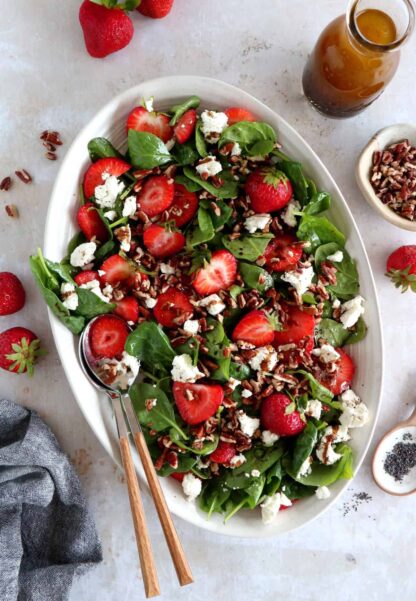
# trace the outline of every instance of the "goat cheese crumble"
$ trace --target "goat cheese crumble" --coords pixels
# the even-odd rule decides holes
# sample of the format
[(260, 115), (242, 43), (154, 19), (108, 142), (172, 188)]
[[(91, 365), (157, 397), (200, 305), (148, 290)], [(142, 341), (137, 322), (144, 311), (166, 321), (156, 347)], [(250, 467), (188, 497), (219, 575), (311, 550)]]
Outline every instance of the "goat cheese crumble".
[(312, 417), (319, 420), (321, 416), (322, 410), (322, 404), (319, 400), (313, 399), (312, 399), (307, 402), (306, 408), (304, 413), (309, 417)]
[(183, 329), (187, 334), (192, 335), (190, 336), (196, 335), (199, 330), (199, 321), (197, 320), (186, 320), (183, 325)]
[(322, 487), (318, 487), (315, 492), (316, 497), (320, 500), (324, 500), (330, 497), (331, 495), (331, 493), (328, 487), (326, 486), (320, 486)]
[(314, 275), (314, 271), (312, 266), (311, 266), (298, 270), (300, 271), (288, 271), (283, 274), (281, 278), (284, 281), (290, 284), (296, 290), (297, 294), (301, 297), (309, 288), (311, 284)]
[(247, 231), (252, 234), (258, 230), (262, 230), (269, 224), (271, 220), (271, 216), (268, 214), (258, 214), (245, 218), (244, 225)]
[(339, 250), (334, 253), (326, 257), (329, 261), (337, 263), (343, 261), (344, 255), (342, 251)]
[(203, 178), (211, 177), (216, 175), (222, 171), (222, 165), (213, 155), (208, 155), (205, 159), (196, 166), (196, 170), (199, 175)]
[(205, 307), (210, 315), (215, 316), (222, 312), (226, 306), (217, 294), (212, 294), (198, 301), (198, 305), (201, 307)]
[(336, 351), (332, 345), (328, 344), (324, 344), (320, 347), (312, 350), (312, 355), (316, 356), (324, 363), (331, 363), (338, 360), (340, 358), (340, 354)]
[(284, 493), (280, 493), (278, 492), (271, 496), (267, 496), (263, 502), (260, 506), (261, 508), (262, 520), (265, 525), (272, 523), (275, 519), (279, 511), (281, 506), (288, 507), (292, 505), (292, 502), (287, 497)]
[(100, 283), (97, 279), (95, 279), (81, 285), (80, 288), (89, 290), (97, 296), (104, 302), (108, 303), (112, 295), (113, 288), (109, 285), (104, 289), (106, 290), (106, 294), (101, 290)]
[(136, 358), (124, 351), (123, 352), (120, 360), (113, 358), (109, 359), (109, 358), (102, 359), (98, 364), (99, 372), (103, 381), (108, 384), (125, 391), (134, 381), (139, 371), (140, 363)]
[(325, 465), (332, 465), (341, 459), (342, 455), (338, 453), (334, 450), (333, 445), (337, 443), (346, 441), (350, 439), (350, 437), (346, 428), (342, 426), (328, 426), (325, 430), (316, 451), (317, 458)]
[(364, 426), (368, 422), (369, 416), (368, 408), (354, 392), (353, 390), (349, 389), (341, 393), (342, 413), (340, 419), (341, 425), (346, 428), (355, 428)]
[(94, 196), (97, 205), (104, 209), (113, 209), (118, 195), (124, 190), (125, 186), (123, 182), (118, 180), (116, 176), (109, 175), (108, 173), (104, 173), (102, 176), (104, 183), (95, 187)]
[(257, 418), (252, 418), (243, 411), (241, 409), (238, 413), (238, 419), (240, 424), (240, 428), (243, 434), (249, 437), (252, 437), (255, 431), (259, 428), (260, 424), (260, 420)]
[(202, 488), (202, 483), (200, 479), (195, 476), (191, 473), (189, 473), (184, 476), (182, 483), (182, 488), (188, 502), (192, 502), (198, 497), (201, 492)]
[(76, 247), (72, 252), (70, 256), (70, 264), (74, 267), (83, 267), (94, 261), (95, 257), (95, 253), (97, 246), (94, 242), (85, 242)]
[(79, 301), (77, 293), (75, 291), (75, 286), (71, 283), (65, 282), (61, 284), (60, 291), (63, 305), (69, 310), (76, 310), (78, 306)]
[(354, 326), (357, 322), (361, 315), (365, 313), (364, 304), (365, 300), (362, 296), (358, 295), (352, 299), (347, 301), (341, 305), (341, 313), (340, 320), (344, 327), (344, 328), (348, 329)]
[(290, 227), (297, 227), (297, 222), (295, 213), (301, 209), (300, 203), (295, 200), (291, 200), (288, 204), (285, 209), (281, 214), (282, 220)]
[(254, 354), (249, 360), (249, 365), (253, 370), (258, 371), (271, 372), (277, 364), (278, 359), (277, 354), (273, 346), (269, 345), (255, 349)]
[(263, 430), (261, 434), (263, 444), (267, 447), (273, 446), (274, 443), (279, 439), (278, 435), (268, 430)]
[(219, 138), (220, 135), (227, 126), (228, 124), (228, 119), (227, 115), (223, 112), (218, 112), (210, 110), (204, 110), (201, 115), (201, 130), (205, 138), (209, 142), (216, 142)]
[(130, 196), (125, 199), (122, 212), (122, 216), (125, 217), (132, 217), (135, 213), (137, 209), (137, 204), (136, 197), (134, 196)]
[(193, 365), (191, 356), (187, 354), (182, 354), (174, 357), (172, 364), (171, 374), (173, 381), (194, 383), (201, 378), (205, 375), (198, 369), (198, 367)]

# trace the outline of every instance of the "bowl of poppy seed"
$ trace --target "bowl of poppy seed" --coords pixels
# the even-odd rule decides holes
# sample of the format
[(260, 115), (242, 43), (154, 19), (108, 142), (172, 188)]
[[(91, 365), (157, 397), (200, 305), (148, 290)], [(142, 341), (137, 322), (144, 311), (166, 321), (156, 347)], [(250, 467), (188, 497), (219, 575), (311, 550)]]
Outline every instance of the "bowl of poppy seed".
[(359, 156), (356, 169), (356, 178), (361, 191), (369, 204), (385, 219), (394, 225), (403, 229), (416, 232), (416, 124), (405, 123), (393, 125), (382, 129), (374, 135)]

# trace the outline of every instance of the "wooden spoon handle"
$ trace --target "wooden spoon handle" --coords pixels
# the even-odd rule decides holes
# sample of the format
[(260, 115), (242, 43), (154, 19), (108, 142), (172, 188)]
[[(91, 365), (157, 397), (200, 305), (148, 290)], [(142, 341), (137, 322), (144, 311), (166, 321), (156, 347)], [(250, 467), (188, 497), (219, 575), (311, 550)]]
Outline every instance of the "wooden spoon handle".
[(121, 400), (113, 398), (113, 404), (116, 417), (119, 434), (119, 440), (121, 456), (126, 478), (131, 510), (134, 526), (137, 545), (146, 596), (148, 598), (160, 595), (160, 589), (149, 535), (140, 491), (129, 442), (127, 430), (121, 406)]
[(157, 475), (148, 449), (147, 444), (136, 417), (130, 398), (125, 397), (123, 399), (128, 419), (133, 435), (137, 450), (140, 456), (145, 473), (158, 515), (165, 537), (176, 571), (179, 583), (183, 586), (193, 582), (193, 576), (170, 513)]

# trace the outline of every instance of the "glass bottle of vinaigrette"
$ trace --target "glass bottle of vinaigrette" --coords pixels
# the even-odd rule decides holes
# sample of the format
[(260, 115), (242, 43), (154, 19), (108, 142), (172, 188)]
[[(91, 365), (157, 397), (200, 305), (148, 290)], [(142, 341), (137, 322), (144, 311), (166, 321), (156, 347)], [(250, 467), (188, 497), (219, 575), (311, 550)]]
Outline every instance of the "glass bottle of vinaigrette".
[(303, 87), (306, 97), (317, 110), (329, 116), (342, 118), (352, 116), (365, 109), (381, 94), (396, 72), (400, 57), (400, 48), (411, 34), (414, 24), (415, 10), (412, 0), (350, 0), (346, 17), (342, 15), (330, 23), (321, 34), (305, 67), (303, 75)]

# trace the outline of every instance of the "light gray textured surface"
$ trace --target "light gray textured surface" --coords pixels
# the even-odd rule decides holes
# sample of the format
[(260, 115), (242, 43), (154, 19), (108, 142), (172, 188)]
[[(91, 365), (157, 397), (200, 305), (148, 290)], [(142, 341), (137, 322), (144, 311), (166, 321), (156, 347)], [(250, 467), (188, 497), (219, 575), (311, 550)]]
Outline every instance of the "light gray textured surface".
[[(384, 276), (385, 257), (398, 245), (415, 241), (415, 237), (382, 221), (363, 200), (354, 180), (354, 165), (357, 154), (373, 132), (390, 123), (415, 120), (412, 82), (415, 72), (416, 37), (404, 50), (401, 66), (391, 87), (369, 110), (351, 120), (331, 121), (315, 113), (301, 96), (300, 77), (307, 54), (324, 24), (344, 10), (344, 0), (293, 0), (289, 3), (282, 0), (213, 0), (203, 3), (192, 0), (178, 0), (169, 18), (157, 22), (135, 15), (136, 35), (128, 48), (102, 61), (90, 58), (86, 53), (77, 19), (79, 0), (26, 2), (19, 0), (8, 4), (0, 22), (0, 70), (2, 77), (0, 100), (0, 178), (23, 166), (34, 176), (34, 183), (28, 187), (17, 180), (9, 193), (0, 192), (0, 270), (13, 270), (21, 276), (29, 296), (23, 312), (0, 320), (0, 328), (25, 324), (42, 336), (50, 356), (41, 362), (33, 379), (1, 373), (1, 394), (37, 409), (75, 462), (94, 511), (103, 542), (105, 562), (74, 585), (71, 601), (120, 601), (144, 598), (123, 478), (94, 439), (73, 398), (55, 352), (44, 307), (29, 276), (27, 257), (42, 242), (44, 221), (51, 187), (62, 157), (78, 130), (114, 95), (140, 81), (162, 75), (199, 74), (220, 78), (248, 90), (284, 116), (307, 140), (329, 168), (349, 202), (362, 233), (376, 277), (385, 329), (386, 373), (382, 410), (376, 438), (397, 419), (407, 415), (415, 399), (414, 326), (415, 295), (400, 295)], [(243, 601), (250, 599), (297, 601), (319, 601), (324, 593), (337, 601), (360, 599), (386, 601), (400, 593), (401, 601), (414, 600), (416, 548), (414, 544), (414, 498), (398, 499), (386, 496), (372, 484), (368, 458), (356, 479), (338, 505), (308, 527), (277, 540), (255, 541), (218, 537), (176, 520), (197, 583), (179, 591), (162, 535), (149, 499), (145, 499), (164, 599), (194, 600), (202, 597)], [(59, 129), (65, 142), (55, 163), (45, 160), (38, 134), (45, 128)], [(356, 491), (367, 491), (373, 499), (344, 516), (344, 506)], [(16, 221), (5, 216), (5, 202), (16, 203), (22, 216)]]

